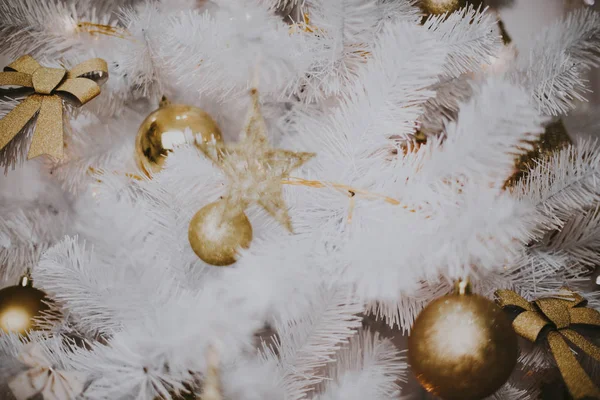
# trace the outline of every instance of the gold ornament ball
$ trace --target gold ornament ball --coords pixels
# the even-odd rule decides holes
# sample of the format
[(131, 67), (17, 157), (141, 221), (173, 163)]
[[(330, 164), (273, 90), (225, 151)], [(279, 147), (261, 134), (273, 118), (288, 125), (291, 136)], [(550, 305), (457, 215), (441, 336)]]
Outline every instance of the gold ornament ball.
[[(137, 134), (135, 148), (135, 156), (137, 165), (148, 177), (162, 170), (168, 154), (176, 147), (187, 143), (199, 145), (213, 140), (218, 143), (222, 143), (221, 133), (216, 123), (209, 114), (197, 107), (181, 104), (171, 104), (164, 99), (160, 107), (149, 115), (142, 123)], [(190, 129), (191, 137), (185, 134), (186, 129)]]
[(225, 266), (230, 265), (236, 262), (239, 248), (249, 248), (253, 235), (252, 226), (246, 215), (242, 212), (231, 218), (224, 217), (224, 202), (218, 201), (207, 205), (198, 211), (193, 217), (189, 225), (188, 236), (191, 247), (201, 260), (209, 264), (217, 266)]
[(24, 335), (29, 331), (36, 328), (34, 318), (38, 317), (49, 308), (45, 301), (48, 301), (44, 292), (33, 287), (31, 281), (28, 277), (23, 277), (18, 285), (5, 288), (0, 291), (0, 329), (8, 334), (10, 332)]
[(482, 399), (492, 394), (506, 382), (514, 369), (517, 359), (517, 337), (507, 317), (495, 303), (479, 295), (467, 293), (448, 295), (435, 300), (425, 307), (414, 323), (408, 342), (408, 356), (411, 367), (418, 380), (427, 391), (447, 400), (471, 400)]
[(474, 7), (478, 7), (482, 2), (482, 0), (420, 0), (420, 6), (423, 11), (428, 15), (437, 15), (447, 13), (451, 13), (470, 4), (474, 4)]
[(562, 149), (573, 143), (562, 120), (558, 119), (545, 126), (545, 131), (535, 143), (533, 149), (517, 158), (515, 167), (516, 171), (507, 181), (505, 187), (512, 187), (521, 180), (527, 177), (531, 169), (535, 167), (537, 162), (541, 160), (547, 159)]

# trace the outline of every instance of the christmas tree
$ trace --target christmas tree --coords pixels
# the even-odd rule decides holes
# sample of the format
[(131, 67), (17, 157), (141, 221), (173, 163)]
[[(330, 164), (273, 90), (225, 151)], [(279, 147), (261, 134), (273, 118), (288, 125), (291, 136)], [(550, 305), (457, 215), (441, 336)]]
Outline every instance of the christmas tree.
[(4, 0), (0, 5), (0, 53), (6, 67), (0, 74), (0, 161), (4, 171), (0, 201), (0, 399), (200, 399), (207, 400), (386, 399), (440, 397), (447, 399), (538, 399), (548, 383), (576, 399), (600, 397), (600, 335), (589, 327), (600, 327), (600, 291), (589, 284), (600, 257), (600, 147), (594, 140), (572, 140), (562, 121), (585, 97), (587, 71), (600, 65), (600, 14), (579, 7), (538, 33), (530, 48), (518, 49), (498, 15), (498, 4), (452, 0)]

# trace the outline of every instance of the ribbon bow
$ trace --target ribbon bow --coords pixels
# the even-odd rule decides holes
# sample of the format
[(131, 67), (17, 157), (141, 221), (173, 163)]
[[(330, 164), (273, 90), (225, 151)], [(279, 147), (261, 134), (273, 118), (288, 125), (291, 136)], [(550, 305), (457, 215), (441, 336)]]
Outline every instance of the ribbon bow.
[(19, 357), (20, 361), (27, 365), (31, 369), (21, 373), (11, 380), (8, 385), (17, 400), (26, 400), (36, 395), (41, 393), (45, 400), (68, 400), (75, 399), (78, 395), (82, 393), (86, 379), (86, 374), (78, 371), (60, 371), (53, 368), (52, 364), (48, 359), (39, 345), (29, 344), (24, 348), (24, 352)]
[(549, 330), (546, 337), (549, 347), (569, 391), (575, 399), (593, 398), (600, 399), (600, 390), (586, 373), (577, 360), (566, 341), (567, 340), (589, 355), (600, 362), (600, 347), (593, 344), (570, 327), (574, 325), (586, 325), (600, 327), (600, 312), (590, 308), (586, 308), (587, 301), (578, 294), (563, 287), (557, 297), (539, 299), (530, 303), (513, 291), (507, 290), (496, 290), (497, 301), (502, 308), (513, 307), (522, 310), (513, 322), (513, 327), (518, 335), (532, 342), (536, 342), (543, 330)]
[(37, 121), (28, 154), (28, 159), (47, 154), (58, 159), (62, 158), (63, 152), (63, 99), (76, 106), (81, 106), (96, 97), (100, 92), (100, 86), (108, 77), (108, 69), (105, 61), (98, 58), (87, 60), (68, 71), (64, 69), (42, 67), (32, 56), (24, 55), (6, 67), (0, 74), (0, 87), (7, 86), (16, 86), (20, 89), (10, 89), (8, 93), (24, 91), (29, 95), (0, 121), (0, 150), (5, 148), (26, 126), (37, 114)]

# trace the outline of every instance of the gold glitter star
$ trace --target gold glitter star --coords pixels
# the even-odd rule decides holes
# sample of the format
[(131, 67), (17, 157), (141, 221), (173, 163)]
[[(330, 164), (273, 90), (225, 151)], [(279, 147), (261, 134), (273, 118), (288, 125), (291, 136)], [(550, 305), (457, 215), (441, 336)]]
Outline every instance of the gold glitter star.
[(204, 154), (223, 170), (228, 180), (227, 194), (224, 199), (225, 203), (225, 218), (232, 218), (244, 211), (249, 205), (255, 203), (259, 205), (274, 218), (291, 232), (292, 228), (291, 221), (282, 194), (282, 180), (289, 177), (290, 172), (304, 164), (313, 157), (314, 153), (288, 151), (271, 147), (267, 139), (265, 122), (260, 109), (259, 96), (257, 89), (250, 90), (252, 101), (244, 130), (238, 142), (233, 144), (223, 145), (208, 144), (202, 147)]

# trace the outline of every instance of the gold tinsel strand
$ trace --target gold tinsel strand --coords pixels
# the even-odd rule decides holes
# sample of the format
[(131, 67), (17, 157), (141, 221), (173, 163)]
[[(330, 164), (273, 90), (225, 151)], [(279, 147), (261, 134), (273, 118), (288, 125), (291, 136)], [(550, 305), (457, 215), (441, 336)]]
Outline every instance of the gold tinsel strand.
[(120, 27), (109, 25), (104, 24), (100, 24), (84, 21), (80, 21), (76, 23), (76, 32), (86, 32), (92, 36), (101, 35), (110, 36), (122, 39), (126, 39), (130, 38), (131, 34), (127, 29)]

